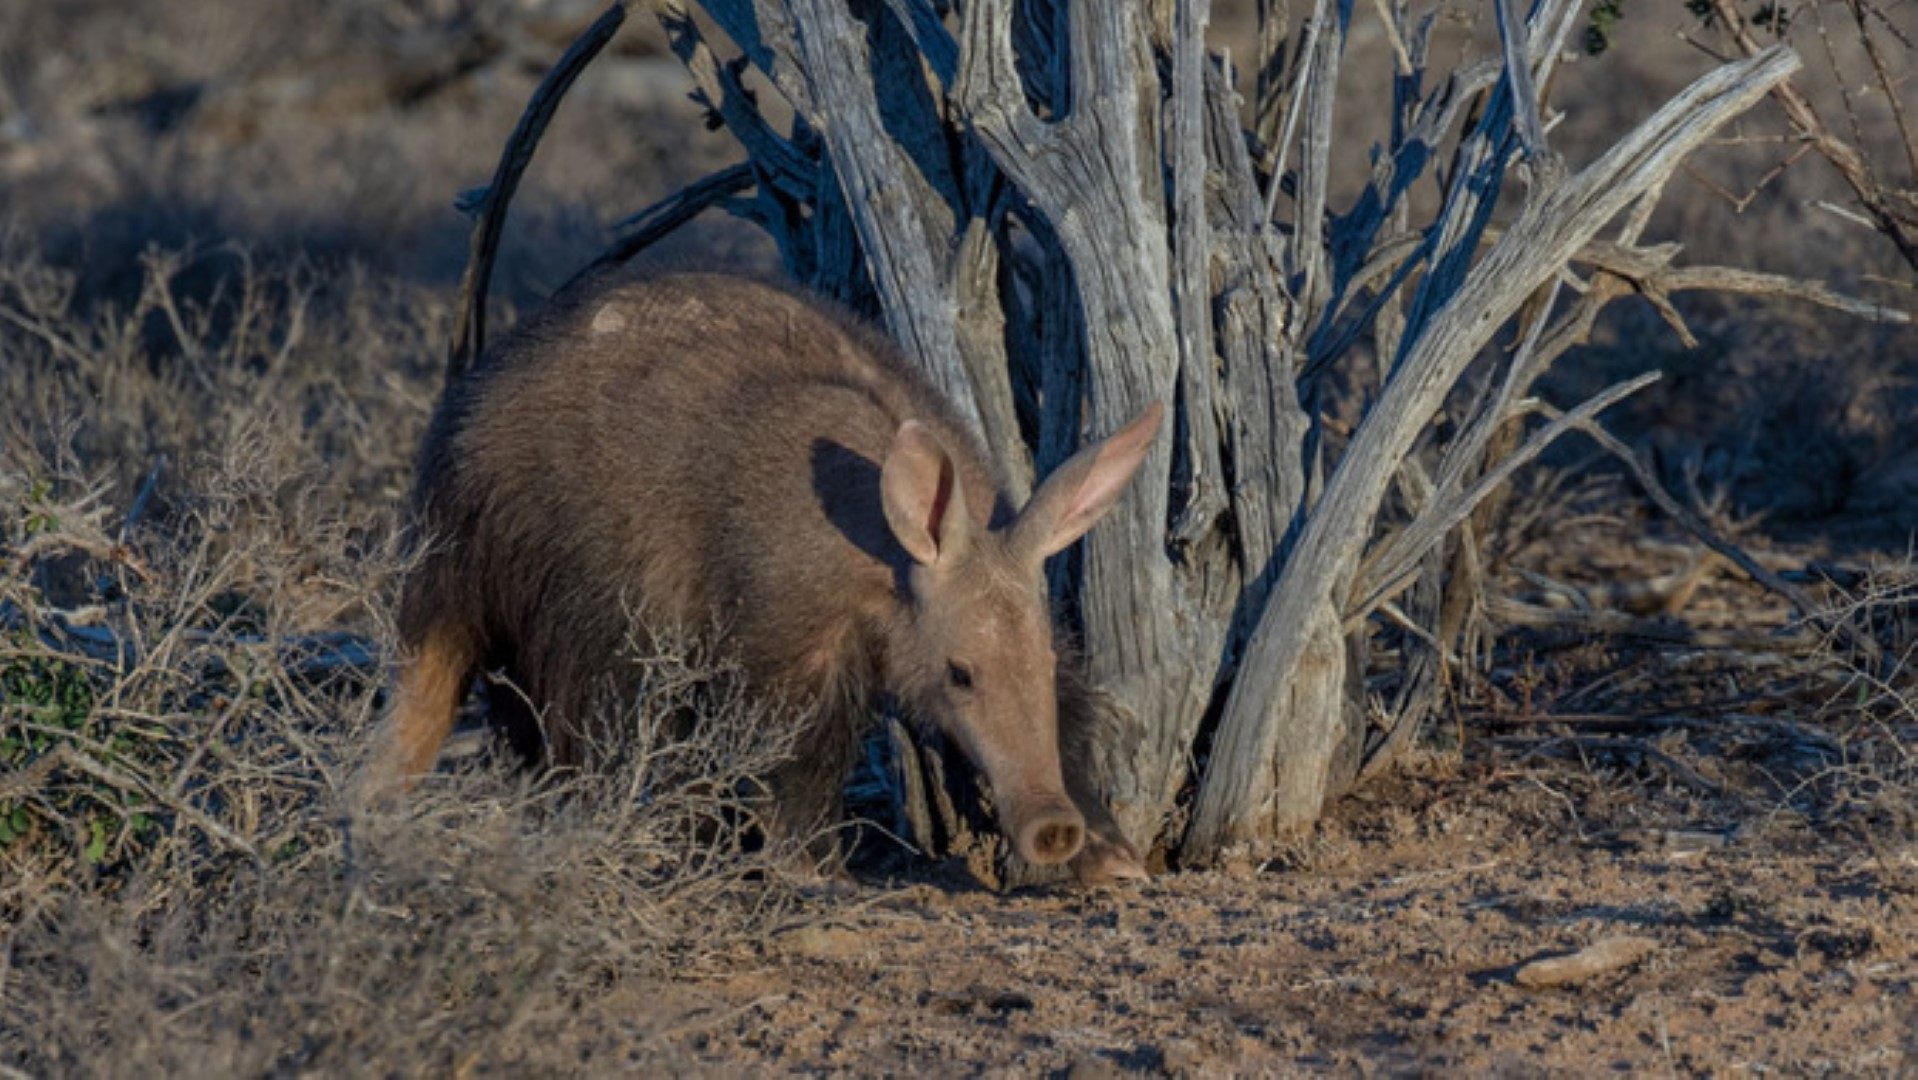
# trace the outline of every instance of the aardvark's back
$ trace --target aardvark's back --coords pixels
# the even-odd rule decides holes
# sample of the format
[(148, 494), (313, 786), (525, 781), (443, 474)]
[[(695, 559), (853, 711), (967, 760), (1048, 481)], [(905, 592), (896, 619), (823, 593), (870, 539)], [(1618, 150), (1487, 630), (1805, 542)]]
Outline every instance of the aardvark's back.
[[(570, 726), (591, 708), (581, 695), (611, 666), (640, 607), (646, 619), (701, 627), (726, 619), (749, 672), (763, 681), (838, 677), (887, 615), (902, 557), (878, 500), (878, 470), (902, 421), (918, 418), (952, 449), (968, 492), (993, 493), (969, 507), (982, 526), (995, 508), (997, 488), (972, 439), (881, 337), (780, 289), (746, 279), (696, 273), (583, 290), (528, 321), (446, 395), (423, 450), (416, 499), (423, 532), (443, 546), (407, 589), (402, 636), (450, 638), (448, 651), (512, 673), (533, 700), (569, 716), (547, 716), (545, 748), (562, 761), (575, 754)], [(444, 625), (449, 595), (469, 617)]]

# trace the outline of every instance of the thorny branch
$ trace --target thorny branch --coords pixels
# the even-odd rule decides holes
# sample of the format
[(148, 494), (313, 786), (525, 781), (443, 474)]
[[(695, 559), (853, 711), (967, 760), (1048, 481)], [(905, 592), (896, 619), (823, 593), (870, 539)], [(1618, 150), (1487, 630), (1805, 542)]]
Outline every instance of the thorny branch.
[[(1873, 174), (1869, 164), (1858, 148), (1834, 135), (1804, 93), (1788, 80), (1774, 87), (1770, 93), (1784, 111), (1793, 128), (1812, 143), (1852, 189), (1874, 226), (1890, 239), (1913, 269), (1918, 270), (1918, 222), (1909, 211), (1900, 212), (1889, 193)], [(1734, 0), (1709, 0), (1714, 16), (1723, 24), (1742, 53), (1749, 57), (1764, 50)], [(1902, 121), (1902, 109), (1894, 92), (1890, 99), (1898, 112), (1909, 152), (1918, 161), (1918, 151)], [(1866, 32), (1865, 39), (1869, 43), (1873, 36)]]

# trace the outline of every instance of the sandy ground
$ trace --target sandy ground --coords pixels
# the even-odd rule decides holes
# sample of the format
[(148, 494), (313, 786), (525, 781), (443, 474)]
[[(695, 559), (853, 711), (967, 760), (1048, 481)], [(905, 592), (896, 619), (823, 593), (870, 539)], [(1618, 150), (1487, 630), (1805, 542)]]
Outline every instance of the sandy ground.
[[(784, 934), (739, 958), (736, 972), (686, 983), (660, 1033), (714, 1072), (849, 1069), (859, 1073), (995, 1075), (1394, 1073), (1425, 1071), (1512, 1075), (1617, 1071), (1720, 1075), (1779, 1070), (1787, 1074), (1908, 1075), (1918, 1056), (1918, 846), (1817, 836), (1782, 819), (1688, 828), (1643, 824), (1645, 805), (1594, 819), (1580, 789), (1598, 781), (1480, 761), (1394, 784), (1347, 803), (1288, 866), (1162, 877), (1146, 887), (1110, 892), (998, 896), (954, 883), (864, 885), (842, 918)], [(1519, 966), (1623, 934), (1656, 942), (1642, 962), (1559, 988), (1526, 988), (1515, 979)], [(1648, 816), (1683, 821), (1682, 805)]]

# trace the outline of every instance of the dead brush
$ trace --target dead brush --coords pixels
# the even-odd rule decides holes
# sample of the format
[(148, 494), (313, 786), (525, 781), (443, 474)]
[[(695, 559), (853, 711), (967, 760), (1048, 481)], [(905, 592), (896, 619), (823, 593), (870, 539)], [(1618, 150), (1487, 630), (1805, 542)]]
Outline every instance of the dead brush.
[(1903, 846), (1918, 841), (1918, 712), (1918, 564), (1908, 559), (1867, 569), (1853, 581), (1832, 583), (1833, 596), (1821, 622), (1859, 626), (1878, 640), (1882, 650), (1877, 658), (1862, 656), (1834, 634), (1825, 634), (1815, 658), (1818, 677), (1808, 693), (1818, 727), (1831, 735), (1830, 761), (1822, 768), (1798, 778), (1787, 790), (1783, 806), (1804, 811), (1823, 823), (1847, 823), (1863, 834)]
[[(31, 1075), (236, 1074), (491, 1069), (544, 1072), (661, 1063), (651, 1036), (683, 1018), (661, 995), (667, 976), (711, 967), (799, 915), (802, 890), (779, 850), (755, 842), (756, 782), (787, 750), (731, 690), (723, 667), (666, 647), (634, 657), (643, 672), (624, 735), (596, 748), (604, 769), (535, 779), (496, 755), (430, 779), (403, 815), (354, 814), (349, 791), (383, 688), (388, 584), (400, 568), (387, 509), (368, 511), (365, 491), (401, 482), (404, 451), (378, 457), (368, 409), (395, 408), (369, 385), (376, 364), (348, 358), (329, 371), (312, 343), (357, 341), (352, 302), (315, 291), (299, 341), (279, 366), (250, 367), (223, 315), (179, 325), (204, 334), (197, 361), (158, 339), (99, 334), (124, 316), (22, 304), (0, 270), (0, 313), (38, 312), (0, 335), (0, 382), (22, 393), (0, 439), (0, 1063)], [(117, 383), (100, 408), (85, 408), (87, 388)], [(243, 374), (202, 380), (191, 372), (230, 363)], [(292, 332), (281, 322), (250, 339), (284, 343)], [(690, 711), (706, 719), (686, 738), (678, 726)], [(291, 318), (288, 307), (266, 304), (262, 317)], [(119, 456), (138, 444), (138, 468)]]
[[(1837, 562), (1765, 548), (1760, 534), (1741, 535), (1743, 561), (1765, 570), (1772, 581), (1759, 585), (1728, 559), (1712, 564), (1703, 540), (1646, 539), (1629, 523), (1591, 508), (1618, 505), (1622, 493), (1601, 475), (1540, 474), (1490, 536), (1487, 649), (1456, 668), (1459, 718), (1473, 726), (1496, 776), (1548, 796), (1539, 820), (1585, 819), (1601, 827), (1711, 833), (1719, 843), (1739, 832), (1855, 834), (1884, 854), (1908, 849), (1914, 838), (1918, 774), (1918, 568), (1908, 558)], [(1791, 597), (1780, 597), (1772, 582), (1788, 585)], [(1640, 597), (1661, 598), (1656, 607), (1639, 606)]]
[[(88, 293), (78, 271), (48, 263), (22, 234), (0, 226), (0, 395), (8, 405), (0, 424), (0, 443), (111, 482), (121, 498), (132, 501), (163, 458), (178, 468), (197, 470), (203, 459), (279, 453), (283, 467), (252, 473), (251, 490), (272, 479), (299, 478), (289, 490), (367, 534), (387, 528), (390, 509), (404, 491), (414, 447), (437, 390), (430, 358), (446, 308), (423, 288), (370, 279), (354, 266), (324, 266), (301, 258), (265, 261), (238, 245), (148, 250), (129, 273), (136, 283), (123, 299)], [(168, 481), (146, 512), (162, 511), (179, 486)]]

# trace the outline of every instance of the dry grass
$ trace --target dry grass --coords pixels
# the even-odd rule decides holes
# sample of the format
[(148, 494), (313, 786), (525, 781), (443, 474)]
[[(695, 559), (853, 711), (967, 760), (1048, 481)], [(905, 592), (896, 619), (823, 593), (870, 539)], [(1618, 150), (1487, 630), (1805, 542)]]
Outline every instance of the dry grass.
[(1810, 718), (1832, 741), (1831, 762), (1797, 782), (1786, 793), (1784, 805), (1794, 810), (1810, 802), (1815, 825), (1843, 827), (1878, 850), (1877, 838), (1898, 845), (1918, 836), (1918, 563), (1907, 561), (1873, 569), (1850, 588), (1841, 589), (1823, 614), (1826, 618), (1867, 628), (1885, 651), (1877, 660), (1860, 657), (1827, 635), (1819, 656), (1832, 674)]
[[(15, 413), (0, 449), (0, 1061), (39, 1075), (244, 1075), (316, 1069), (328, 1072), (616, 1068), (671, 1053), (652, 1038), (672, 1014), (651, 1001), (667, 975), (692, 971), (792, 919), (799, 895), (783, 868), (791, 853), (750, 843), (757, 778), (786, 755), (778, 716), (743, 700), (724, 668), (683, 652), (637, 657), (642, 687), (602, 773), (534, 778), (502, 756), (431, 778), (402, 814), (354, 813), (347, 795), (379, 703), (387, 592), (400, 565), (391, 520), (432, 379), (416, 362), (430, 327), (393, 309), (401, 300), (360, 280), (321, 282), (300, 265), (265, 271), (228, 252), (194, 261), (155, 256), (133, 307), (78, 311), (68, 277), (17, 253), (0, 272), (0, 366)], [(703, 716), (699, 737), (668, 743), (663, 730), (692, 707)], [(197, 299), (180, 282), (210, 260), (224, 265)]]

